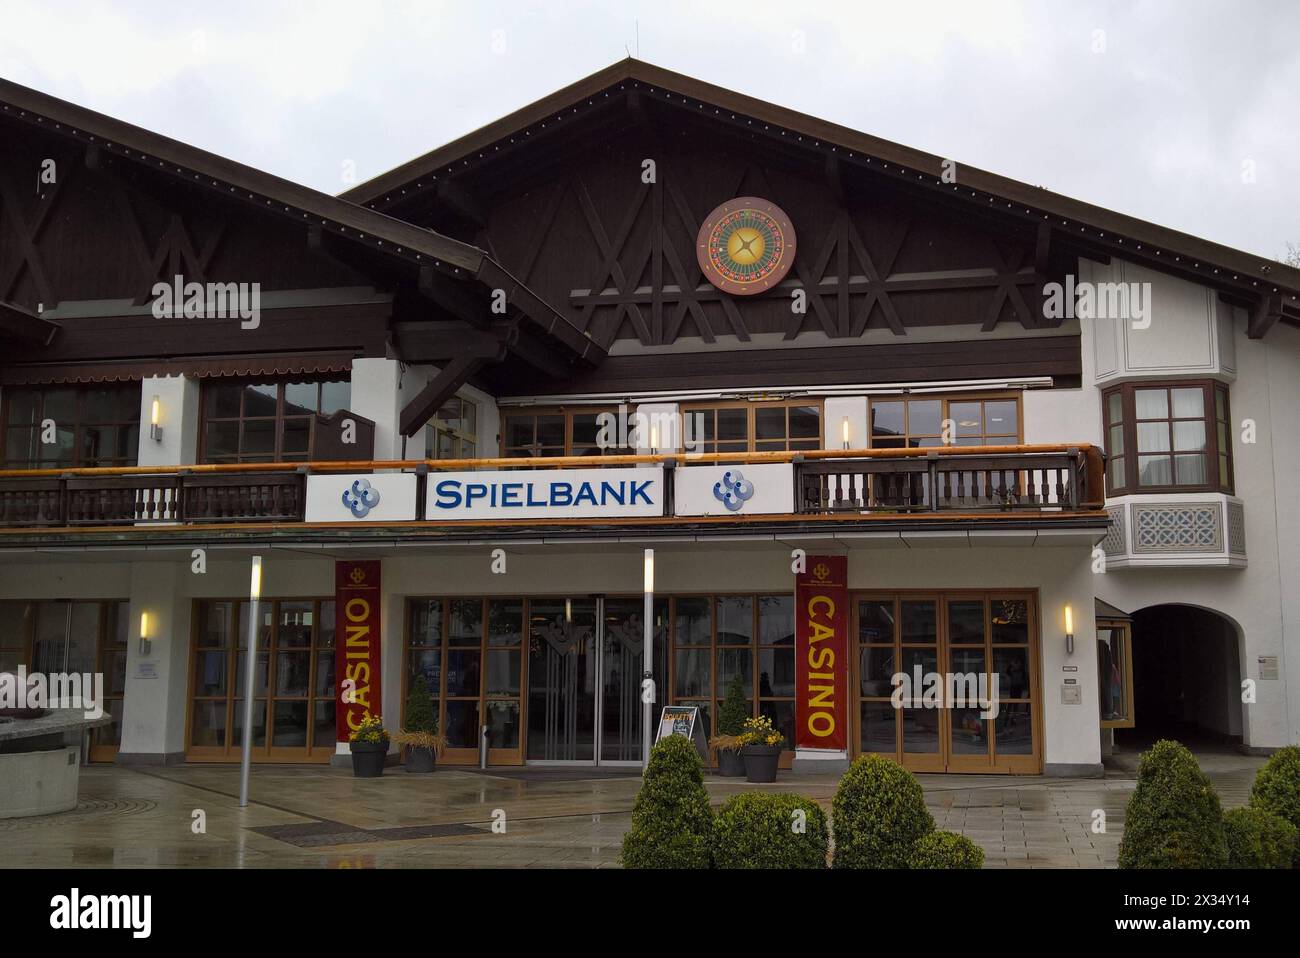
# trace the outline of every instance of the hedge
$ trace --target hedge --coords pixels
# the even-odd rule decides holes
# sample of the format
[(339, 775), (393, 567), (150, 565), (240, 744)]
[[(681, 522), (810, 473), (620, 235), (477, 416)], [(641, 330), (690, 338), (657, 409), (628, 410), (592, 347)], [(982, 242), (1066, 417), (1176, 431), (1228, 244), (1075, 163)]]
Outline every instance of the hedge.
[(913, 848), (922, 837), (934, 830), (934, 821), (925, 805), (921, 786), (914, 776), (895, 762), (878, 755), (868, 755), (857, 758), (841, 779), (832, 803), (833, 829), (835, 844), (833, 868), (908, 868)]
[(970, 839), (960, 834), (944, 831), (935, 831), (924, 836), (915, 844), (909, 863), (911, 867), (917, 869), (981, 869), (984, 863), (984, 850)]
[[(1275, 752), (1257, 773), (1250, 795), (1249, 806), (1273, 813), (1286, 820), (1300, 831), (1300, 747), (1292, 745), (1282, 748)], [(1292, 866), (1300, 868), (1300, 838), (1298, 838)]]
[(622, 840), (621, 862), (625, 868), (700, 869), (710, 867), (713, 818), (703, 781), (701, 761), (692, 742), (681, 736), (668, 736), (653, 746), (643, 783), (634, 802), (631, 827)]
[(1176, 741), (1160, 740), (1140, 758), (1136, 790), (1128, 802), (1119, 853), (1119, 867), (1125, 869), (1221, 868), (1227, 866), (1228, 854), (1221, 803), (1211, 784), (1190, 752)]
[(1298, 835), (1297, 828), (1285, 819), (1264, 809), (1252, 807), (1230, 809), (1224, 816), (1224, 825), (1228, 849), (1228, 867), (1235, 869), (1285, 869), (1291, 867)]
[(829, 839), (826, 815), (816, 802), (796, 795), (764, 792), (748, 792), (734, 796), (721, 807), (714, 821), (714, 866), (725, 869), (822, 869), (826, 867)]

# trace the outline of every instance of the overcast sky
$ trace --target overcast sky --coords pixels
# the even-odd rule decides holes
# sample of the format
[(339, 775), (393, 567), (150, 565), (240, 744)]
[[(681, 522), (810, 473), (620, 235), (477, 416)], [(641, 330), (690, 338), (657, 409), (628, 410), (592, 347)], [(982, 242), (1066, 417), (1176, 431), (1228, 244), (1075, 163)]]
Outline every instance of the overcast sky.
[(394, 0), (210, 0), (206, 2), (0, 0), (0, 76), (334, 194), (342, 190), (348, 161), (367, 179), (637, 51), (650, 62), (886, 138), (1262, 255), (1281, 257), (1300, 232), (1300, 2), (1251, 0), (1115, 3), (1073, 2), (783, 2), (707, 3), (702, 0), (509, 2)]

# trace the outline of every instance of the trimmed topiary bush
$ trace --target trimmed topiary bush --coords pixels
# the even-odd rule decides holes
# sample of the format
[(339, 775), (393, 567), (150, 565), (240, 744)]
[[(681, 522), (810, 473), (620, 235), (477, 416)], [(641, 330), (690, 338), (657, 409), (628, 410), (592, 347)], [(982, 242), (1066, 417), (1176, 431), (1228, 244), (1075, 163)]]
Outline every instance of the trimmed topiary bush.
[(962, 835), (946, 831), (935, 831), (924, 836), (915, 844), (909, 864), (914, 869), (979, 869), (984, 866), (984, 850), (970, 839)]
[(421, 673), (412, 673), (409, 677), (407, 698), (403, 726), (404, 730), (412, 732), (438, 733), (438, 718), (430, 695), (428, 683)]
[(653, 746), (643, 782), (634, 803), (631, 828), (623, 838), (621, 860), (624, 868), (697, 869), (710, 868), (713, 818), (703, 780), (701, 762), (692, 741), (673, 734)]
[(736, 673), (731, 680), (724, 698), (719, 708), (717, 728), (718, 735), (739, 736), (743, 730), (745, 721), (750, 717), (750, 707), (747, 699), (744, 679), (740, 673)]
[(1246, 807), (1229, 810), (1224, 816), (1224, 826), (1228, 849), (1228, 867), (1235, 869), (1286, 869), (1291, 867), (1298, 835), (1296, 827), (1282, 817), (1260, 808)]
[(1118, 864), (1123, 869), (1225, 868), (1228, 856), (1221, 803), (1211, 784), (1190, 752), (1176, 741), (1160, 740), (1141, 756), (1136, 789), (1127, 806)]
[[(813, 801), (796, 795), (759, 792), (749, 792), (734, 796), (723, 805), (715, 818), (713, 857), (715, 867), (729, 869), (825, 869), (828, 850), (828, 830), (825, 812)], [(802, 831), (796, 831), (799, 810), (803, 812)]]
[(934, 829), (934, 820), (925, 805), (921, 786), (914, 776), (895, 762), (878, 755), (868, 755), (857, 758), (841, 779), (832, 803), (833, 831), (835, 844), (833, 868), (906, 868), (916, 842)]
[[(1270, 812), (1286, 820), (1300, 831), (1300, 747), (1292, 745), (1279, 749), (1257, 773), (1250, 795), (1249, 805)], [(1293, 862), (1294, 867), (1300, 867), (1300, 839), (1298, 839)]]

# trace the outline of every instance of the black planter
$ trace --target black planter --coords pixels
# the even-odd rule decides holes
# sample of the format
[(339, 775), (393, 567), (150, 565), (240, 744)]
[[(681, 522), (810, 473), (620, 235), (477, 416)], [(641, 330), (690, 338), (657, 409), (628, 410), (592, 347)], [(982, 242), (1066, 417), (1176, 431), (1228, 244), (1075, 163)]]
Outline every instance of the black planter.
[(742, 750), (743, 759), (747, 780), (752, 783), (771, 783), (776, 781), (781, 748), (777, 746), (749, 745)]
[(354, 773), (354, 777), (379, 777), (383, 774), (388, 748), (387, 742), (382, 744), (359, 742), (353, 742), (350, 747)]
[(430, 773), (435, 771), (436, 759), (435, 750), (430, 748), (414, 747), (408, 747), (404, 764), (407, 773)]
[(746, 774), (745, 762), (740, 751), (725, 749), (719, 749), (717, 753), (718, 757), (718, 775), (729, 777), (740, 777)]

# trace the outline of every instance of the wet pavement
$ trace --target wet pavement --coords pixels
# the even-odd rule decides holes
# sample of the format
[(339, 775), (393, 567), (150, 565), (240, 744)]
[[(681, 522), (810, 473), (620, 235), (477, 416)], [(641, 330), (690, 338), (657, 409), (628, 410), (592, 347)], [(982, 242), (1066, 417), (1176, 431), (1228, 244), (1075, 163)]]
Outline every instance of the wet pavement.
[[(615, 867), (640, 779), (636, 773), (539, 769), (488, 771), (442, 768), (430, 775), (413, 775), (391, 766), (380, 779), (356, 779), (348, 769), (309, 766), (255, 766), (252, 773), (250, 806), (238, 808), (238, 766), (195, 765), (153, 770), (94, 765), (82, 770), (80, 804), (75, 811), (40, 818), (0, 820), (0, 867), (259, 867), (541, 867), (570, 868)], [(986, 850), (986, 867), (1115, 867), (1126, 802), (1134, 789), (1135, 754), (1117, 755), (1101, 779), (949, 775), (918, 775), (938, 827), (966, 834)], [(1264, 759), (1225, 751), (1197, 755), (1227, 808), (1245, 804), (1254, 775)], [(741, 791), (756, 789), (803, 793), (829, 809), (837, 777), (783, 774), (775, 785), (751, 785), (742, 780), (705, 777), (711, 800), (716, 804)]]

